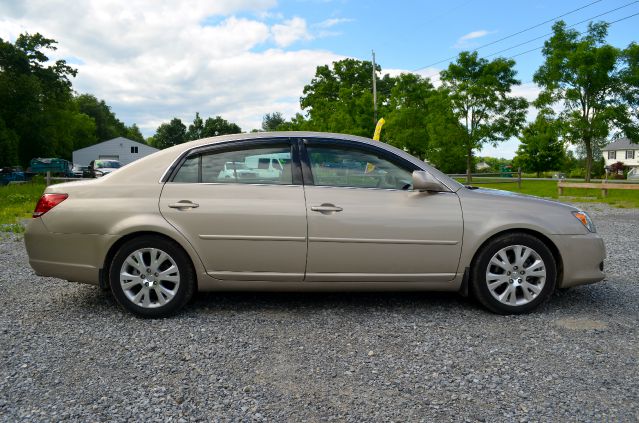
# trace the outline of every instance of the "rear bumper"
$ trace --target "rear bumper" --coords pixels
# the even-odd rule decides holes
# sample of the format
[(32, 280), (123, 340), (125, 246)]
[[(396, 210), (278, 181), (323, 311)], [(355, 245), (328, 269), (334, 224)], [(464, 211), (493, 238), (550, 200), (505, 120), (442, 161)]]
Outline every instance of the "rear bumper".
[(602, 239), (598, 234), (589, 234), (583, 235), (556, 235), (552, 237), (552, 240), (558, 248), (562, 257), (563, 265), (563, 277), (558, 287), (563, 288), (602, 281), (606, 277), (603, 268), (603, 262), (606, 256), (605, 246)]
[(56, 277), (67, 280), (98, 285), (99, 281), (99, 270), (102, 266), (105, 253), (113, 236), (109, 235), (81, 234), (62, 234), (49, 232), (41, 218), (35, 218), (29, 222), (24, 237), (30, 265), (38, 276)]

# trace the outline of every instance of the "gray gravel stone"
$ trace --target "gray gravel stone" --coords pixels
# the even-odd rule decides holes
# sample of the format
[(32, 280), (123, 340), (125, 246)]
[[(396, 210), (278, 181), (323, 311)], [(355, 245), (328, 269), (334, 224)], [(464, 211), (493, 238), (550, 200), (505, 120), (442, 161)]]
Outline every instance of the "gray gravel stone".
[(0, 244), (0, 421), (140, 421), (157, 422), (228, 421), (457, 421), (461, 422), (566, 421), (639, 421), (639, 304), (638, 267), (639, 213), (637, 209), (614, 209), (602, 204), (583, 204), (605, 239), (609, 257), (606, 261), (608, 277), (604, 282), (557, 292), (538, 312), (524, 316), (499, 316), (488, 313), (475, 304), (454, 294), (433, 293), (307, 294), (221, 293), (199, 294), (183, 313), (169, 320), (141, 320), (121, 310), (109, 295), (94, 287), (34, 276), (19, 236), (4, 237)]

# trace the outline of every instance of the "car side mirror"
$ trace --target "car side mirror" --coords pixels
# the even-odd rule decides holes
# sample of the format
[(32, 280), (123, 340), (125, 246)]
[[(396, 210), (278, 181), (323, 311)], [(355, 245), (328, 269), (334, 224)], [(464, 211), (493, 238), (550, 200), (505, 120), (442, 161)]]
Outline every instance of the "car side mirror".
[(445, 187), (427, 171), (413, 171), (412, 176), (412, 181), (413, 189), (421, 191), (437, 191), (435, 192), (448, 191)]

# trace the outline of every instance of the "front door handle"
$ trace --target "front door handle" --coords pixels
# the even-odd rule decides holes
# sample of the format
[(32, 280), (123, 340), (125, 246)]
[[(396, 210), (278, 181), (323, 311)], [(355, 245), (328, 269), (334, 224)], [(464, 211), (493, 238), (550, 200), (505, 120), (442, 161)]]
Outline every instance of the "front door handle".
[(311, 209), (313, 211), (319, 212), (323, 214), (330, 214), (335, 212), (339, 212), (343, 210), (343, 208), (334, 205), (329, 203), (324, 203), (319, 206), (312, 206)]
[(168, 205), (169, 208), (173, 208), (181, 210), (192, 208), (196, 208), (200, 205), (187, 200), (182, 200), (176, 203), (172, 203)]

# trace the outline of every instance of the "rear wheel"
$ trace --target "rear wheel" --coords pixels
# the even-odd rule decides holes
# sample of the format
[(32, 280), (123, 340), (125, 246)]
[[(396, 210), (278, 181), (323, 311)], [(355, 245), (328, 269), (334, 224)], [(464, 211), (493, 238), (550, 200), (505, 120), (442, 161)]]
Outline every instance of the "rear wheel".
[(111, 289), (116, 300), (126, 309), (141, 317), (158, 318), (169, 316), (183, 307), (189, 300), (193, 294), (195, 282), (194, 273), (186, 253), (176, 244), (163, 238), (155, 236), (143, 236), (129, 241), (120, 248), (113, 259), (109, 272)]
[(508, 234), (491, 240), (480, 252), (476, 259), (472, 270), (473, 280), (472, 286), (476, 297), (484, 306), (494, 312), (502, 314), (518, 314), (530, 312), (550, 297), (556, 286), (556, 263), (550, 249), (541, 241), (532, 235), (520, 233), (518, 234)]

